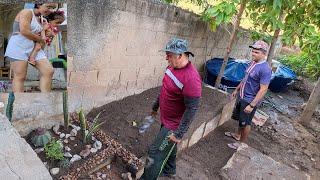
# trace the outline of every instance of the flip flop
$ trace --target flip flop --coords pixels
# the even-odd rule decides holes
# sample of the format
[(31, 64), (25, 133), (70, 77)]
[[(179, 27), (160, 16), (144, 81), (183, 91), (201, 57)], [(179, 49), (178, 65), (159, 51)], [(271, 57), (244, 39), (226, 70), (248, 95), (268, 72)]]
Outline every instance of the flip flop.
[(241, 144), (239, 143), (229, 143), (231, 144), (227, 144), (229, 148), (237, 150)]
[(237, 141), (241, 140), (239, 139), (241, 138), (238, 139), (235, 137), (233, 133), (229, 132), (225, 132), (225, 134), (224, 132), (225, 136), (230, 137)]

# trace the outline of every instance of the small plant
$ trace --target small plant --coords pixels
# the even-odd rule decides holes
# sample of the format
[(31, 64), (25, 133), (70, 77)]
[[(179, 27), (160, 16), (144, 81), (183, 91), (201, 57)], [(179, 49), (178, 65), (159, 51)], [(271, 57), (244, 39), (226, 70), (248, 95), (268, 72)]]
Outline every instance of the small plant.
[(59, 161), (59, 167), (62, 168), (69, 168), (71, 164), (69, 160), (65, 158), (64, 159)]
[(98, 119), (101, 113), (101, 112), (94, 118), (93, 122), (89, 125), (89, 124), (84, 114), (82, 108), (79, 113), (79, 117), (81, 126), (81, 130), (84, 144), (86, 144), (91, 138), (93, 133), (97, 131), (101, 126), (101, 125), (105, 123), (105, 122), (98, 123)]
[(69, 121), (68, 106), (68, 95), (67, 91), (64, 91), (63, 94), (63, 106), (64, 122), (64, 128), (67, 132), (68, 131), (69, 123), (70, 125)]
[(53, 139), (52, 141), (45, 145), (44, 150), (46, 155), (46, 159), (47, 158), (54, 161), (55, 160), (64, 160), (63, 145), (61, 145), (61, 143), (57, 140)]
[(43, 128), (37, 128), (37, 129), (34, 136), (32, 138), (32, 143), (37, 147), (42, 147), (44, 146), (51, 141), (51, 136), (50, 132)]

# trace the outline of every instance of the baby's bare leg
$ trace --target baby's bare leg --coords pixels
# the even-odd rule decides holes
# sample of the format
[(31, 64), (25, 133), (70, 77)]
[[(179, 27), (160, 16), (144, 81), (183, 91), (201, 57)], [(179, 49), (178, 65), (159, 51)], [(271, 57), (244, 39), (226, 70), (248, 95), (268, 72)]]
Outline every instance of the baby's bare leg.
[(35, 58), (38, 53), (41, 49), (41, 47), (40, 43), (36, 43), (33, 50), (32, 51), (29, 57), (28, 62), (33, 65), (35, 65)]

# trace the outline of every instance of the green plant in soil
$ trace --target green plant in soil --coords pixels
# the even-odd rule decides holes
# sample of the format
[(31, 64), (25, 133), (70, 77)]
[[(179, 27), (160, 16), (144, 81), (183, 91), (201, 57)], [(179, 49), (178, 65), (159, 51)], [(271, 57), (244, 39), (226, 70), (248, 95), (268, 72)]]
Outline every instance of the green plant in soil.
[(37, 128), (37, 129), (34, 136), (32, 138), (32, 140), (31, 138), (33, 144), (37, 147), (42, 147), (49, 143), (51, 140), (51, 136), (50, 132), (43, 128)]
[(6, 109), (6, 115), (10, 122), (11, 122), (12, 118), (13, 109), (13, 105), (14, 103), (15, 97), (13, 92), (10, 92), (9, 94), (8, 101)]
[(81, 135), (83, 139), (83, 143), (86, 144), (90, 141), (91, 138), (94, 133), (95, 132), (106, 122), (102, 122), (100, 124), (98, 121), (99, 115), (100, 117), (101, 112), (94, 118), (93, 122), (89, 124), (84, 114), (83, 109), (81, 109), (79, 113), (79, 118), (81, 127), (81, 131), (82, 135)]
[(69, 124), (70, 124), (69, 120), (68, 107), (68, 95), (67, 91), (64, 91), (63, 94), (63, 106), (64, 122), (64, 128), (67, 132), (68, 130)]
[(63, 145), (61, 145), (61, 144), (58, 140), (54, 139), (53, 140), (49, 142), (49, 143), (45, 145), (44, 149), (46, 157), (46, 158), (52, 161), (59, 160), (64, 160)]

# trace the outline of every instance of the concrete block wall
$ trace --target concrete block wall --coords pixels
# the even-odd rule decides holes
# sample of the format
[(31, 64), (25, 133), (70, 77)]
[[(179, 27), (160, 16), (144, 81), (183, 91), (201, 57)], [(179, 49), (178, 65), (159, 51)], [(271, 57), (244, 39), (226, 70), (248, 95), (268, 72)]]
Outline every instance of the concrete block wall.
[[(21, 136), (25, 136), (33, 130), (39, 127), (50, 128), (54, 125), (63, 123), (63, 108), (62, 93), (56, 92), (50, 93), (15, 93), (15, 100), (13, 106), (12, 124)], [(0, 102), (5, 103), (5, 108), (7, 101), (8, 97), (8, 93), (0, 93)]]
[[(231, 119), (232, 112), (235, 105), (235, 100), (234, 100), (230, 102), (226, 101), (227, 103), (223, 106), (222, 110), (211, 119), (209, 119), (199, 122), (192, 122), (191, 126), (181, 142), (178, 146), (178, 151), (180, 152), (183, 150), (192, 146), (206, 136), (211, 132), (218, 127), (222, 125), (227, 121)], [(228, 95), (227, 93), (217, 89), (213, 87), (209, 87), (212, 89), (212, 92), (216, 94), (217, 98), (221, 99), (221, 101), (227, 100), (228, 99)]]
[[(212, 57), (222, 57), (228, 42), (229, 34), (232, 30), (231, 26), (220, 26), (216, 32), (211, 32), (206, 24), (200, 20), (198, 16), (194, 14), (176, 7), (149, 0), (109, 0), (103, 1), (93, 0), (91, 1), (79, 0), (68, 5), (69, 16), (68, 17), (68, 41), (69, 45), (68, 54), (68, 86), (70, 102), (70, 111), (74, 111), (80, 107), (89, 110), (94, 107), (97, 107), (115, 100), (118, 100), (130, 95), (136, 94), (153, 87), (160, 86), (164, 71), (167, 65), (164, 54), (157, 52), (163, 48), (168, 40), (173, 37), (178, 37), (187, 39), (190, 44), (190, 50), (194, 52), (196, 56), (191, 61), (202, 71), (204, 62)], [(248, 51), (248, 46), (251, 42), (247, 32), (242, 31), (236, 39), (233, 52), (230, 57), (244, 58)]]

